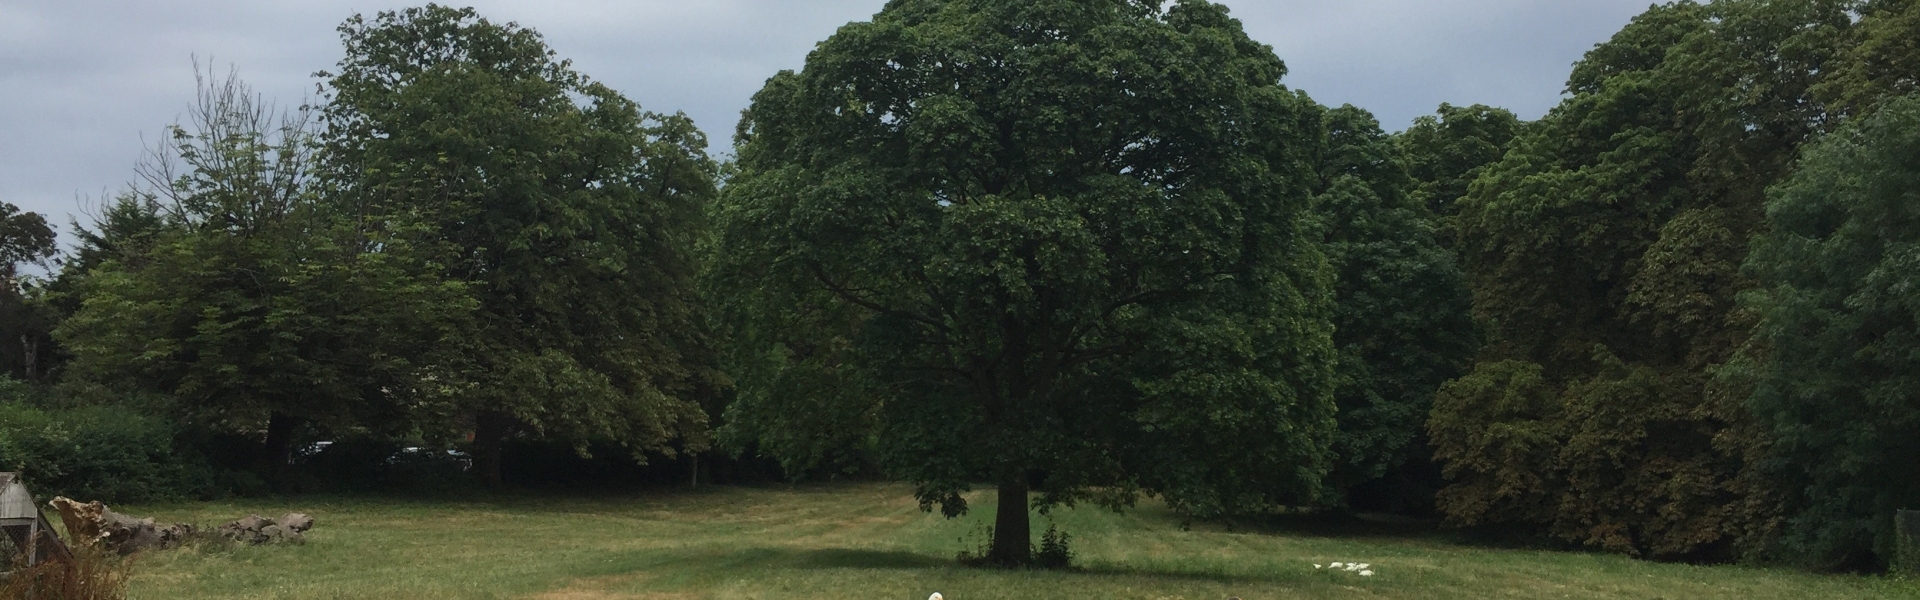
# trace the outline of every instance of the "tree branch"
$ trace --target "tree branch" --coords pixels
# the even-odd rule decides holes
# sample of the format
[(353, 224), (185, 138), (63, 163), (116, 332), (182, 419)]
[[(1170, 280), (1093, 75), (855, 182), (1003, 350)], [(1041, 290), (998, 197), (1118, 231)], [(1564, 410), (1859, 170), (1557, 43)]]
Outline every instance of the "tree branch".
[(864, 298), (851, 289), (835, 282), (816, 264), (809, 264), (809, 268), (819, 282), (837, 297), (854, 304), (885, 315), (902, 318), (929, 326), (945, 335), (951, 332), (948, 327), (936, 320), (916, 313), (889, 308)]

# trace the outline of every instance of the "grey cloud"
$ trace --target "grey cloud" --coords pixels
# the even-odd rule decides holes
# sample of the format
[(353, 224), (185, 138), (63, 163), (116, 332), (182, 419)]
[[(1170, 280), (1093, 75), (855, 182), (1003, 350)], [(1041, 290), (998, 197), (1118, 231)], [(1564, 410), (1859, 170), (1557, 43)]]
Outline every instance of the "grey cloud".
[[(227, 0), (175, 3), (116, 0), (0, 0), (0, 199), (65, 221), (64, 215), (82, 211), (74, 199), (118, 190), (130, 177), (142, 144), (185, 110), (193, 95), (192, 55), (235, 67), (258, 91), (287, 105), (313, 93), (313, 72), (329, 68), (339, 56), (336, 25), (349, 15), (395, 8), (333, 0), (294, 3)], [(1532, 119), (1557, 102), (1568, 65), (1646, 7), (1646, 0), (1226, 0), (1254, 37), (1272, 45), (1292, 70), (1287, 83), (1329, 104), (1351, 103), (1375, 111), (1388, 129), (1398, 129), (1443, 102), (1502, 105)], [(866, 19), (883, 6), (885, 0), (627, 0), (485, 0), (474, 3), (483, 15), (536, 28), (583, 72), (626, 93), (650, 110), (689, 113), (723, 151), (740, 111), (766, 78), (781, 69), (799, 68), (813, 45), (847, 22)]]
[(1288, 82), (1328, 104), (1350, 103), (1374, 111), (1388, 129), (1399, 129), (1444, 102), (1459, 104), (1481, 103), (1509, 108), (1526, 118), (1537, 118), (1557, 102), (1571, 64), (1649, 5), (1645, 0), (1302, 0), (1298, 1), (1229, 3), (1254, 37), (1274, 46), (1292, 70)]

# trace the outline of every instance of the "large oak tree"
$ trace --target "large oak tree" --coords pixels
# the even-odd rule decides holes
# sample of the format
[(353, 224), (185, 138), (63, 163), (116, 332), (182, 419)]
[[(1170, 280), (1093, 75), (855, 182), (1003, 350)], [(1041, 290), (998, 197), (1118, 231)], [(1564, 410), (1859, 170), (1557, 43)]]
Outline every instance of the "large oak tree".
[[(1325, 260), (1303, 225), (1314, 183), (1311, 161), (1318, 145), (1315, 104), (1280, 84), (1284, 64), (1214, 3), (1127, 0), (899, 0), (867, 22), (850, 24), (816, 48), (802, 71), (779, 73), (757, 94), (738, 131), (738, 167), (719, 209), (721, 269), (742, 282), (738, 299), (780, 319), (823, 318), (819, 331), (846, 334), (845, 369), (857, 369), (873, 391), (881, 453), (891, 469), (913, 482), (924, 506), (955, 515), (968, 508), (963, 494), (979, 481), (997, 485), (998, 505), (990, 561), (1011, 565), (1030, 561), (1030, 491), (1042, 507), (1087, 500), (1118, 508), (1144, 492), (1161, 493), (1173, 506), (1205, 515), (1312, 499), (1328, 466), (1333, 420), (1328, 274)], [(770, 382), (746, 380), (743, 393)]]

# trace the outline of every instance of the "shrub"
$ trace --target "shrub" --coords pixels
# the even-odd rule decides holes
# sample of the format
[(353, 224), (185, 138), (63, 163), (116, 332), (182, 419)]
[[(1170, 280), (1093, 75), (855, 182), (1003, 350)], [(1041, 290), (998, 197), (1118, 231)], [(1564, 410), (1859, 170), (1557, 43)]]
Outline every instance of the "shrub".
[[(974, 567), (1007, 568), (1029, 567), (1043, 569), (1068, 569), (1071, 565), (1073, 554), (1071, 547), (1071, 535), (1050, 523), (1043, 533), (1038, 546), (1032, 551), (1032, 563), (1020, 564), (1009, 564), (993, 560), (990, 555), (995, 533), (992, 527), (976, 530), (969, 536), (961, 537), (960, 541), (970, 547), (959, 552), (956, 558), (961, 564)], [(968, 538), (973, 538), (978, 541), (970, 542)]]
[(0, 582), (0, 599), (31, 598), (37, 600), (117, 600), (125, 598), (132, 559), (127, 557), (117, 557), (98, 547), (75, 547), (71, 560), (48, 560), (29, 567), (17, 563), (10, 576)]
[(212, 479), (208, 468), (181, 459), (174, 451), (174, 428), (162, 421), (114, 407), (45, 410), (18, 403), (0, 403), (0, 469), (23, 472), (39, 496), (63, 495), (79, 499), (113, 502), (145, 502), (197, 495)]
[(1072, 553), (1070, 546), (1071, 536), (1066, 532), (1058, 529), (1056, 525), (1050, 524), (1042, 536), (1039, 548), (1034, 554), (1035, 565), (1041, 568), (1050, 569), (1066, 569), (1071, 565)]
[(1913, 576), (1920, 576), (1920, 511), (1903, 511), (1896, 512), (1895, 541), (1895, 557), (1893, 571)]

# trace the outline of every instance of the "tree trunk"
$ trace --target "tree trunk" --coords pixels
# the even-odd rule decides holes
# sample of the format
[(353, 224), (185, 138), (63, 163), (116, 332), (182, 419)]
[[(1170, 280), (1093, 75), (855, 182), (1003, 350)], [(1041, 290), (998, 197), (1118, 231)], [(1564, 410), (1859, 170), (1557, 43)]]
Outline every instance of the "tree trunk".
[(30, 335), (22, 335), (21, 339), (23, 346), (24, 372), (26, 381), (37, 381), (37, 358), (38, 340)]
[(266, 438), (263, 444), (256, 467), (260, 475), (270, 483), (277, 486), (285, 483), (287, 469), (291, 459), (295, 433), (303, 419), (280, 413), (273, 413), (270, 417)]
[(991, 547), (987, 560), (992, 564), (1010, 567), (1026, 566), (1032, 563), (1031, 529), (1028, 499), (1028, 487), (1023, 475), (1014, 475), (1005, 478), (998, 488), (998, 499)]
[(501, 464), (502, 446), (512, 424), (512, 418), (502, 413), (487, 411), (479, 413), (476, 417), (476, 427), (472, 446), (473, 470), (483, 486), (490, 488), (502, 487)]

